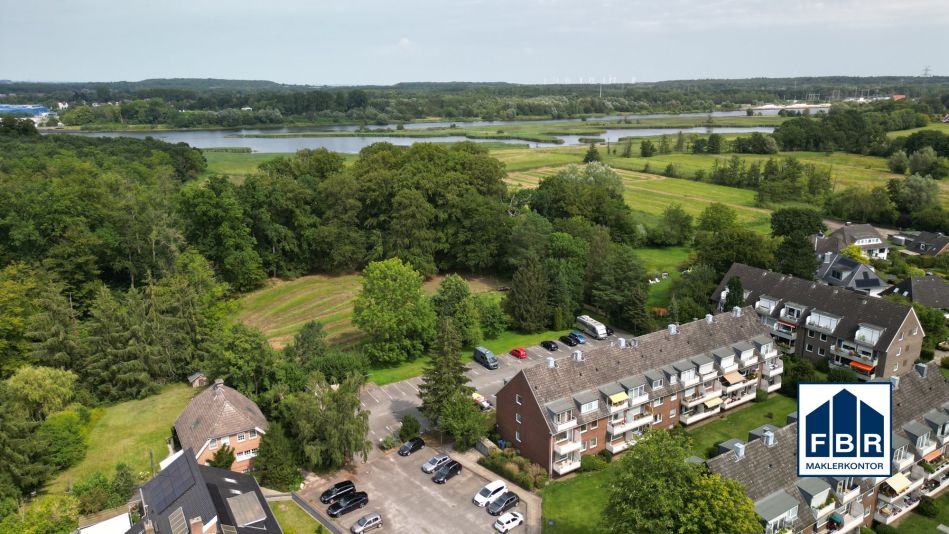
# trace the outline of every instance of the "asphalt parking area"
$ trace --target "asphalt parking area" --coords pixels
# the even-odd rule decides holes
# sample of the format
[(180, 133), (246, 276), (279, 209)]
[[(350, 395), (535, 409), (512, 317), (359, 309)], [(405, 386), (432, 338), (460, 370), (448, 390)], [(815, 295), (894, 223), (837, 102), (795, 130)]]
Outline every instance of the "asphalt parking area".
[[(384, 525), (383, 532), (442, 533), (450, 532), (483, 533), (494, 531), (492, 526), (496, 518), (472, 503), (472, 497), (489, 481), (466, 469), (443, 485), (432, 483), (431, 476), (421, 471), (421, 465), (438, 452), (429, 446), (408, 457), (401, 457), (394, 453), (376, 456), (367, 464), (358, 466), (357, 473), (348, 477), (354, 482), (358, 491), (367, 491), (370, 503), (364, 508), (350, 513), (335, 521), (340, 528), (346, 531), (365, 513), (380, 512)], [(325, 510), (325, 506), (320, 507), (318, 501), (319, 492), (325, 488), (315, 488), (305, 496), (318, 508)], [(524, 513), (524, 503), (514, 509)], [(524, 532), (520, 526), (515, 532)], [(335, 477), (326, 486), (336, 481)]]

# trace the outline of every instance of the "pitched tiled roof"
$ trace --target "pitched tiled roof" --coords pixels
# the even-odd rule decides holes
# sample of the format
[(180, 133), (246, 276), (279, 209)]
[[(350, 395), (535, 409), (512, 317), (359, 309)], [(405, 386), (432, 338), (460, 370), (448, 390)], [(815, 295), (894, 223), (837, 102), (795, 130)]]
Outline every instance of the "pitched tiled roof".
[(912, 241), (907, 243), (907, 249), (924, 255), (935, 256), (949, 245), (949, 237), (940, 233), (935, 233), (924, 231), (918, 234)]
[(893, 294), (899, 294), (923, 305), (940, 309), (949, 309), (949, 283), (936, 276), (928, 275), (920, 277), (909, 277), (883, 292), (882, 295)]
[[(827, 236), (813, 236), (811, 240), (815, 242), (815, 251), (819, 254), (826, 252), (836, 253), (850, 244), (854, 244), (857, 240), (867, 238), (875, 238), (880, 239), (883, 243), (883, 238), (875, 228), (868, 224), (849, 224), (839, 228)], [(874, 244), (873, 247), (879, 247), (879, 244)]]
[[(635, 338), (638, 346), (621, 348), (617, 346), (596, 348), (583, 353), (583, 361), (576, 361), (571, 358), (559, 360), (554, 369), (540, 364), (521, 371), (541, 408), (556, 402), (556, 409), (572, 406), (574, 395), (587, 390), (595, 391), (604, 384), (619, 381), (625, 385), (627, 378), (640, 378), (644, 375), (655, 375), (657, 379), (665, 376), (661, 368), (721, 347), (730, 348), (734, 344), (768, 333), (768, 329), (761, 324), (753, 310), (748, 306), (738, 318), (731, 312), (715, 315), (712, 322), (702, 319), (678, 326), (678, 334), (672, 335), (665, 329)], [(598, 411), (577, 416), (580, 424), (607, 416), (605, 403), (601, 402)], [(670, 387), (667, 383), (660, 393), (667, 395), (681, 388), (679, 384)], [(545, 410), (548, 416), (547, 423), (553, 429), (549, 410)]]
[[(869, 265), (862, 264), (846, 256), (833, 253), (830, 261), (821, 263), (817, 272), (817, 278), (830, 285), (852, 289), (868, 291), (872, 289), (884, 287), (884, 283)], [(834, 269), (844, 275), (841, 279), (837, 279), (832, 276)]]
[(740, 277), (746, 296), (746, 304), (754, 305), (763, 294), (780, 299), (781, 303), (772, 310), (771, 317), (778, 318), (785, 303), (794, 302), (808, 308), (801, 318), (802, 324), (812, 309), (827, 312), (841, 317), (836, 329), (832, 334), (836, 337), (853, 340), (861, 322), (884, 328), (875, 348), (879, 350), (886, 350), (912, 308), (908, 305), (872, 297), (862, 294), (742, 264), (734, 263), (711, 296), (712, 302), (718, 302), (729, 280), (736, 276)]
[(182, 448), (191, 448), (198, 452), (210, 438), (217, 438), (256, 428), (265, 431), (268, 426), (266, 419), (255, 403), (237, 391), (221, 383), (216, 383), (193, 398), (175, 422), (175, 430)]

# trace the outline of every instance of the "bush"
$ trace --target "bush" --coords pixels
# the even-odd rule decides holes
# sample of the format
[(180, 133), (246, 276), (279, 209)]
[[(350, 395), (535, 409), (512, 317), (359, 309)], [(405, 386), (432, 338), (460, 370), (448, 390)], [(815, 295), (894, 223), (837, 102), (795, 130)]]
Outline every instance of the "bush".
[(933, 360), (935, 355), (933, 348), (921, 348), (920, 357), (921, 362), (929, 362)]
[(859, 530), (860, 534), (875, 534), (872, 528), (862, 526)]
[(927, 461), (924, 461), (920, 463), (920, 465), (924, 470), (925, 471), (930, 474), (934, 473), (936, 469), (935, 468), (932, 464)]
[(516, 454), (512, 448), (501, 451), (492, 451), (489, 455), (479, 458), (478, 463), (501, 476), (528, 490), (539, 489), (545, 486), (548, 479), (547, 472), (540, 466), (531, 462), (527, 459)]
[(826, 374), (830, 372), (830, 367), (828, 359), (824, 358), (825, 359), (819, 359), (814, 365), (815, 369), (821, 372)]
[(382, 450), (387, 450), (391, 449), (395, 447), (400, 443), (394, 435), (388, 435), (381, 440), (379, 445)]
[(579, 471), (582, 472), (587, 472), (600, 471), (604, 469), (608, 466), (608, 462), (598, 455), (585, 455), (581, 457), (581, 465)]
[(399, 431), (399, 439), (404, 442), (414, 437), (418, 436), (421, 427), (419, 421), (411, 415), (404, 415), (401, 422), (401, 427)]
[(596, 453), (608, 463), (612, 462), (613, 456), (613, 454), (605, 449), (603, 449), (598, 453)]
[(949, 358), (945, 358), (947, 359), (943, 359), (940, 361), (940, 365), (942, 368), (949, 369)]
[(917, 512), (924, 516), (932, 518), (938, 515), (939, 511), (932, 498), (928, 496), (923, 496), (917, 508)]
[(889, 525), (879, 524), (874, 527), (874, 531), (878, 534), (899, 534), (897, 529)]
[(768, 398), (768, 392), (764, 390), (758, 390), (756, 392), (755, 398), (755, 402), (763, 402), (767, 400)]
[(853, 383), (858, 381), (857, 377), (855, 372), (849, 369), (835, 367), (828, 372), (827, 379), (828, 382), (838, 382)]

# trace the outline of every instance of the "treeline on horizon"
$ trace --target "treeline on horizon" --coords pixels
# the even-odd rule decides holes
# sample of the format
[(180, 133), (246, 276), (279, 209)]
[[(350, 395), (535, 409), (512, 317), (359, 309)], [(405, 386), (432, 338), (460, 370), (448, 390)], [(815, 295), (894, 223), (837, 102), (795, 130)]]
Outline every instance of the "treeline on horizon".
[[(949, 78), (828, 78), (721, 80), (691, 80), (630, 84), (527, 85), (500, 83), (403, 83), (390, 86), (319, 87), (291, 86), (262, 81), (198, 80), (192, 79), (105, 83), (9, 83), (0, 85), (0, 103), (42, 103), (52, 106), (59, 101), (69, 101), (72, 107), (61, 115), (65, 125), (135, 124), (192, 127), (259, 125), (299, 122), (345, 122), (386, 124), (435, 117), (458, 119), (510, 120), (520, 117), (572, 118), (605, 113), (697, 112), (738, 109), (743, 106), (798, 99), (811, 99), (811, 95), (846, 97), (870, 94), (905, 94), (918, 99), (933, 113), (946, 111), (949, 101)], [(90, 107), (92, 103), (100, 104), (119, 101), (120, 105)]]

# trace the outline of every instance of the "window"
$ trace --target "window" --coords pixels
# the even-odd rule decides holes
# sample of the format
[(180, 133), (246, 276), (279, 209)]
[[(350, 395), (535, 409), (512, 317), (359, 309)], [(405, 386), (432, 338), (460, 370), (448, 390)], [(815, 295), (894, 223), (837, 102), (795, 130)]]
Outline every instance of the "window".
[(587, 450), (587, 444), (588, 444), (587, 440), (582, 440), (581, 443), (580, 451), (582, 452)]
[(597, 445), (597, 439), (598, 438), (594, 437), (589, 440), (589, 446), (588, 448), (592, 449), (596, 447)]
[(902, 350), (902, 346), (898, 347), (897, 348), (896, 356), (902, 355), (901, 354)]
[(813, 330), (808, 329), (807, 331), (807, 335), (809, 338), (813, 338), (815, 333), (814, 332)]
[(521, 436), (519, 431), (516, 431), (515, 434), (515, 439), (517, 442), (521, 442)]
[(661, 397), (653, 400), (652, 406), (655, 407), (657, 407), (661, 405), (662, 403), (662, 399)]
[(629, 390), (628, 394), (630, 395), (628, 396), (635, 398), (635, 397), (639, 397), (645, 395), (645, 385), (641, 385), (633, 389)]
[(675, 401), (677, 398), (677, 394), (675, 393), (673, 393), (670, 398), (671, 401)]
[(516, 423), (520, 424), (522, 423), (522, 419), (521, 414), (517, 413), (516, 412), (515, 417)]
[(556, 414), (555, 419), (555, 424), (563, 424), (573, 420), (574, 419), (574, 415), (572, 410), (567, 410), (567, 411)]
[(218, 442), (217, 438), (211, 438), (209, 441), (209, 447), (210, 449), (214, 449), (218, 447)]
[(590, 424), (589, 429), (594, 429), (598, 428), (598, 420), (596, 421), (594, 421)]
[[(582, 433), (587, 432), (588, 428), (587, 424), (582, 424), (584, 425), (580, 425), (579, 430)], [(517, 414), (518, 422), (520, 422), (519, 415), (520, 414)]]
[(556, 444), (567, 440), (568, 435), (567, 432), (563, 432), (556, 434), (553, 438)]
[(237, 442), (240, 443), (244, 442), (246, 438), (245, 433), (243, 432), (239, 432), (237, 435)]
[(914, 336), (918, 334), (918, 326), (914, 326), (912, 333)]
[(813, 346), (809, 343), (805, 345), (805, 350), (808, 352), (813, 352)]
[(515, 397), (516, 404), (521, 405), (522, 405), (523, 398), (522, 397), (520, 394), (516, 394)]
[(819, 337), (820, 341), (827, 341), (827, 336), (825, 333), (821, 333)]
[(597, 410), (598, 406), (598, 400), (595, 400), (581, 405), (581, 414), (585, 414)]
[(895, 451), (894, 450), (893, 457), (893, 461), (898, 462), (902, 461), (905, 458), (906, 454), (906, 450), (905, 446), (901, 447)]
[(669, 414), (670, 418), (675, 417), (676, 415), (676, 409), (672, 408), (674, 409), (671, 409)]
[(229, 445), (229, 436), (227, 436), (222, 438), (221, 439), (220, 441), (222, 445)]
[(253, 429), (248, 432), (248, 439), (253, 439), (257, 438), (257, 433), (256, 429)]
[(904, 335), (902, 331), (900, 333), (899, 339), (897, 340), (902, 341), (904, 339)]
[(663, 381), (662, 379), (658, 379), (653, 381), (652, 388), (654, 389), (658, 389), (663, 387)]
[(653, 419), (653, 423), (660, 423), (662, 420), (662, 414), (660, 413), (655, 413)]
[(669, 376), (669, 381), (670, 385), (676, 384), (677, 382), (677, 376), (673, 374)]
[(895, 362), (893, 367), (893, 371), (896, 372), (899, 368), (899, 362)]
[(823, 356), (825, 355), (825, 348), (823, 347), (819, 347), (818, 350), (818, 355)]

